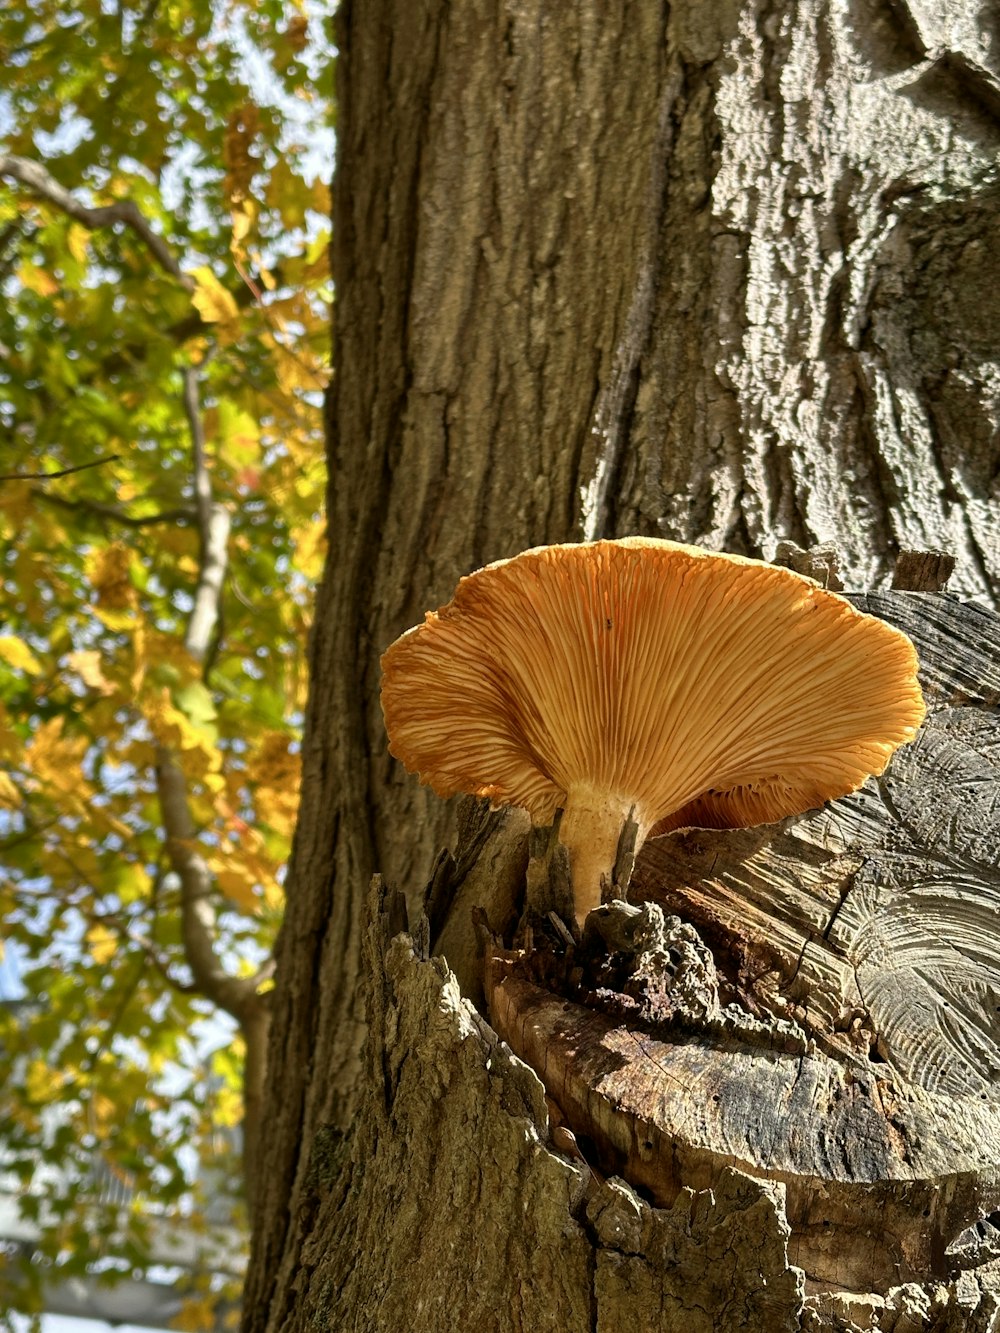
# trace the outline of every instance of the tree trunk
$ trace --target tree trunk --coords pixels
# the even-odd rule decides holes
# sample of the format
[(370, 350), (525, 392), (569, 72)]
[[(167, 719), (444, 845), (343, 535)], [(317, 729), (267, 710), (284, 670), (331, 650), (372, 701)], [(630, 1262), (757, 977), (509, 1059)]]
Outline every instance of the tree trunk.
[[(400, 1045), (377, 1022), (363, 1063), (362, 918), (372, 870), (417, 899), (454, 816), (387, 757), (378, 699), (378, 655), (396, 635), (450, 596), (461, 573), (534, 544), (639, 532), (767, 558), (836, 542), (841, 580), (852, 589), (885, 586), (903, 549), (945, 548), (957, 558), (952, 591), (992, 601), (1000, 565), (997, 489), (1000, 406), (1000, 225), (993, 171), (1000, 97), (988, 6), (799, 0), (580, 4), (344, 0), (338, 16), (339, 136), (334, 245), (336, 374), (329, 398), (331, 553), (317, 608), (300, 820), (290, 872), (269, 1054), (270, 1110), (246, 1303), (248, 1330), (291, 1328), (305, 1296), (316, 1312), (314, 1222), (338, 1159), (325, 1154), (364, 1098), (352, 1162), (360, 1142), (389, 1153), (392, 1120), (374, 1120), (371, 1080)], [(561, 1308), (591, 1310), (596, 1276), (577, 1225), (579, 1171), (533, 1154), (536, 1185), (517, 1168), (510, 1217), (542, 1207), (532, 1226), (566, 1237), (565, 1265), (533, 1276), (521, 1242), (481, 1240), (483, 1290), (499, 1291), (489, 1265), (513, 1265)], [(464, 1050), (471, 1126), (502, 1139), (509, 1073), (485, 1068), (492, 1041), (480, 1026)], [(428, 1001), (426, 969), (409, 974), (397, 949), (390, 981), (374, 948), (376, 1016)], [(769, 1265), (784, 1224), (772, 1193), (735, 1182), (722, 1209), (763, 1211)], [(628, 1223), (676, 1250), (680, 1226), (636, 1199)], [(447, 1266), (438, 1253), (414, 1266), (413, 1302), (427, 1298)], [(430, 1132), (436, 1086), (428, 1059), (424, 1111), (413, 1108), (412, 1133)], [(330, 1301), (332, 1327), (407, 1327), (352, 1318)], [(441, 980), (458, 1031), (473, 1022)], [(454, 1199), (475, 1199), (478, 1157)], [(537, 1089), (524, 1094), (537, 1126)]]

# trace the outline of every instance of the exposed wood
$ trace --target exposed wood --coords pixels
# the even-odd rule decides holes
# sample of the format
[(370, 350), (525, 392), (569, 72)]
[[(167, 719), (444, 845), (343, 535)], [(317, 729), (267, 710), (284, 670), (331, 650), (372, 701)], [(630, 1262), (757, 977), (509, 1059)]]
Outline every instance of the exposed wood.
[(792, 541), (779, 541), (775, 549), (774, 563), (816, 580), (822, 586), (833, 591), (843, 591), (843, 583), (838, 570), (843, 556), (834, 543), (827, 543), (804, 550)]
[[(589, 918), (573, 971), (602, 948), (618, 962), (602, 976), (620, 1011), (555, 996), (503, 959), (489, 987), (495, 1026), (540, 1076), (513, 1058), (461, 991), (447, 966), (426, 954), (427, 927), (400, 936), (399, 897), (374, 884), (367, 951), (369, 1036), (363, 1101), (353, 1137), (317, 1136), (301, 1194), (311, 1236), (284, 1328), (389, 1333), (482, 1325), (491, 1329), (740, 1331), (898, 1329), (990, 1333), (1000, 1301), (994, 1218), (1000, 1197), (1000, 1065), (990, 1044), (999, 1037), (1000, 939), (982, 910), (997, 880), (997, 775), (981, 763), (999, 754), (1000, 616), (944, 595), (881, 593), (853, 599), (904, 628), (918, 642), (930, 714), (921, 738), (860, 794), (778, 826), (748, 831), (699, 831), (653, 840), (641, 852), (632, 878), (635, 898), (655, 898), (698, 923), (698, 930), (653, 908), (603, 907)], [(529, 841), (524, 824), (467, 802), (461, 842), (434, 877), (438, 916), (447, 875), (457, 884), (463, 919), (495, 873), (504, 884), (502, 914), (512, 928), (511, 885), (524, 870)], [(544, 884), (551, 836), (532, 832)], [(951, 776), (969, 761), (976, 779), (955, 787)]]
[(491, 1019), (501, 1036), (536, 1070), (578, 1139), (586, 1138), (602, 1170), (622, 1176), (659, 1206), (671, 1206), (682, 1188), (717, 1189), (728, 1167), (784, 1185), (790, 1261), (815, 1281), (840, 1289), (884, 1292), (903, 1281), (945, 1279), (956, 1265), (946, 1251), (967, 1227), (1000, 1206), (1000, 1146), (996, 1107), (967, 1099), (926, 1105), (912, 1097), (905, 1086), (853, 1062), (836, 1061), (818, 1050), (796, 1049), (790, 1034), (760, 1022), (756, 1035), (723, 1020), (697, 1031), (689, 1020), (659, 1037), (560, 998), (512, 973), (488, 986)]
[(917, 742), (899, 752), (886, 774), (851, 797), (785, 825), (727, 833), (695, 830), (646, 844), (633, 877), (633, 891), (693, 920), (726, 964), (732, 985), (772, 1012), (794, 1016), (823, 1041), (863, 1050), (873, 1046), (901, 1077), (933, 1093), (993, 1098), (1000, 1083), (1000, 1027), (991, 985), (1000, 984), (1000, 938), (994, 925), (1000, 898), (1000, 786), (996, 705), (1000, 700), (1000, 631), (994, 614), (945, 596), (885, 593), (853, 598), (862, 609), (882, 615), (906, 631), (919, 648), (922, 681), (931, 712)]
[[(812, 1278), (849, 1290), (884, 1291), (901, 1281), (925, 1280), (990, 1257), (989, 1245), (958, 1241), (963, 1231), (1000, 1208), (1000, 724), (997, 714), (1000, 617), (943, 596), (884, 593), (852, 599), (906, 629), (918, 646), (930, 714), (917, 742), (899, 752), (886, 774), (855, 795), (782, 825), (742, 831), (696, 831), (652, 840), (639, 855), (632, 896), (657, 901), (699, 927), (712, 946), (729, 1007), (639, 1007), (626, 1024), (587, 969), (586, 951), (569, 960), (559, 986), (530, 960), (496, 954), (486, 988), (491, 1020), (512, 1048), (537, 1070), (572, 1131), (593, 1144), (602, 1170), (616, 1171), (666, 1206), (684, 1185), (711, 1189), (730, 1165), (785, 1185), (792, 1260)], [(601, 931), (609, 954), (658, 951), (675, 987), (683, 961), (676, 939), (631, 944), (589, 918), (587, 932)]]
[(901, 550), (893, 574), (891, 587), (895, 590), (905, 591), (938, 592), (944, 589), (954, 571), (955, 557), (949, 553), (941, 551), (921, 551)]
[(802, 1275), (788, 1266), (779, 1187), (761, 1185), (730, 1171), (714, 1193), (684, 1190), (670, 1210), (655, 1209), (621, 1181), (601, 1181), (581, 1162), (554, 1150), (541, 1082), (497, 1038), (460, 992), (442, 960), (422, 958), (408, 935), (390, 939), (381, 886), (376, 882), (367, 948), (370, 1031), (362, 1112), (352, 1140), (318, 1140), (310, 1171), (314, 1241), (304, 1256), (300, 1295), (286, 1325), (290, 1330), (351, 1329), (358, 1333), (440, 1333), (447, 1329), (483, 1328), (495, 1333), (587, 1333), (625, 1329), (646, 1333), (682, 1326), (693, 1333), (794, 1333), (803, 1298)]
[(681, 1187), (669, 1207), (658, 1207), (621, 1179), (605, 1178), (588, 1167), (570, 1137), (550, 1120), (541, 1082), (503, 1045), (461, 993), (443, 960), (427, 957), (411, 935), (393, 935), (395, 911), (376, 880), (366, 941), (367, 1001), (371, 1022), (363, 1096), (356, 1129), (348, 1139), (326, 1131), (314, 1140), (303, 1191), (311, 1235), (284, 1328), (294, 1333), (350, 1328), (356, 1333), (437, 1333), (450, 1328), (482, 1328), (494, 1333), (632, 1333), (821, 1333), (848, 1333), (874, 1327), (906, 1333), (991, 1333), (1000, 1279), (995, 1265), (928, 1283), (896, 1283), (881, 1294), (817, 1288), (795, 1264), (795, 1239), (785, 1218), (786, 1187), (723, 1168), (710, 1189)]

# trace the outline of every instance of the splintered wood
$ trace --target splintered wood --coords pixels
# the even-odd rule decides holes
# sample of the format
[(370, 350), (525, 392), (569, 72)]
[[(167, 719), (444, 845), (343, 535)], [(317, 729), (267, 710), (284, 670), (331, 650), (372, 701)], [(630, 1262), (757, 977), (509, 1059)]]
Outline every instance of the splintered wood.
[[(682, 1188), (714, 1188), (731, 1166), (785, 1187), (790, 1259), (817, 1282), (866, 1292), (953, 1273), (991, 1259), (989, 1218), (1000, 1206), (1000, 618), (942, 595), (891, 592), (853, 597), (855, 605), (902, 628), (917, 645), (930, 715), (916, 742), (898, 753), (887, 772), (852, 796), (780, 825), (737, 831), (692, 831), (647, 842), (636, 863), (628, 899), (662, 908), (654, 930), (647, 916), (622, 920), (643, 939), (632, 947), (603, 928), (605, 961), (596, 965), (593, 931), (546, 970), (531, 954), (494, 950), (487, 961), (486, 988), (491, 1023), (536, 1072), (595, 1167), (643, 1189), (654, 1203), (669, 1207)], [(697, 1003), (681, 1002), (679, 976), (693, 977), (691, 960), (707, 949), (714, 967), (701, 966)], [(600, 984), (601, 967), (625, 993)]]

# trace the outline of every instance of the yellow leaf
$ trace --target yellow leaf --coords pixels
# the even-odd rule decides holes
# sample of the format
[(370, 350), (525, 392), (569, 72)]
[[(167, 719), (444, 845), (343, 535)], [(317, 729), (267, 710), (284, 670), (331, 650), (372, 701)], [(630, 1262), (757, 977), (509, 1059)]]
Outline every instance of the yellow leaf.
[(230, 1088), (224, 1085), (215, 1094), (213, 1109), (213, 1124), (225, 1127), (234, 1127), (242, 1123), (244, 1112), (242, 1090)]
[(199, 335), (188, 339), (185, 345), (189, 357), (193, 366), (200, 366), (204, 361), (209, 349), (209, 341), (206, 337)]
[(135, 622), (135, 614), (131, 611), (110, 610), (97, 604), (91, 608), (95, 615), (107, 628), (114, 632), (121, 632), (133, 629)]
[(297, 528), (294, 533), (295, 549), (295, 567), (309, 580), (317, 580), (322, 572), (326, 551), (326, 527), (324, 521), (315, 521), (302, 528)]
[(155, 692), (146, 691), (145, 714), (153, 735), (159, 744), (184, 756), (184, 772), (190, 777), (206, 781), (210, 774), (217, 772), (221, 764), (221, 758), (211, 730), (194, 725), (186, 714), (172, 703), (169, 690), (165, 687)]
[(279, 157), (271, 168), (269, 180), (264, 188), (264, 195), (267, 202), (271, 207), (280, 212), (283, 226), (287, 230), (292, 230), (303, 225), (305, 220), (305, 210), (309, 203), (309, 192), (302, 179), (289, 165), (285, 158)]
[(115, 687), (103, 674), (101, 663), (101, 653), (96, 650), (81, 650), (69, 654), (66, 659), (68, 667), (80, 677), (88, 688), (105, 696), (114, 693)]
[(331, 210), (331, 201), (329, 185), (321, 179), (317, 179), (313, 184), (311, 205), (314, 210), (328, 216)]
[(256, 218), (256, 206), (253, 200), (245, 199), (238, 205), (234, 205), (232, 213), (232, 237), (230, 248), (233, 253), (241, 256), (246, 252), (244, 243), (252, 228)]
[(129, 763), (142, 770), (151, 768), (156, 762), (157, 756), (155, 746), (146, 740), (134, 740), (120, 750), (120, 757), (123, 763)]
[(86, 261), (89, 241), (89, 233), (85, 227), (73, 222), (68, 229), (67, 238), (67, 246), (74, 259), (81, 264)]
[(218, 1298), (211, 1294), (206, 1296), (189, 1296), (185, 1298), (180, 1310), (171, 1320), (172, 1327), (185, 1333), (209, 1333), (216, 1327)]
[(89, 742), (85, 736), (66, 738), (62, 735), (64, 718), (57, 716), (40, 725), (24, 751), (24, 765), (39, 784), (61, 795), (74, 805), (85, 805), (91, 793), (91, 788), (82, 775), (81, 764)]
[(106, 1134), (114, 1129), (116, 1120), (120, 1117), (120, 1108), (117, 1103), (105, 1094), (99, 1091), (94, 1091), (90, 1100), (91, 1126), (98, 1134)]
[(290, 839), (297, 811), (300, 773), (300, 756), (289, 753), (289, 738), (280, 732), (271, 732), (264, 737), (248, 766), (247, 776), (254, 793), (254, 802), (260, 821), (276, 833)]
[(220, 445), (225, 461), (234, 467), (248, 467), (259, 460), (260, 452), (259, 426), (254, 416), (227, 399), (223, 399), (218, 406), (217, 423)]
[(25, 261), (17, 268), (17, 277), (23, 286), (44, 297), (50, 297), (59, 291), (59, 285), (45, 270)]
[(0, 658), (16, 669), (32, 675), (38, 675), (42, 670), (42, 666), (26, 644), (20, 639), (12, 635), (2, 635), (0, 639)]
[(290, 351), (269, 335), (264, 335), (260, 341), (269, 349), (278, 379), (279, 387), (283, 393), (293, 397), (301, 389), (312, 391), (321, 390), (324, 386), (324, 377), (321, 367), (312, 364), (298, 353)]
[(28, 1066), (25, 1079), (25, 1088), (31, 1101), (43, 1104), (57, 1100), (63, 1084), (63, 1073), (53, 1068), (43, 1060), (32, 1060)]
[(20, 793), (8, 774), (0, 770), (0, 807), (11, 808), (17, 808), (21, 803)]
[(130, 579), (131, 554), (123, 542), (114, 542), (105, 547), (92, 549), (86, 557), (85, 566), (90, 583), (97, 595), (97, 605), (105, 611), (122, 611), (135, 605), (136, 591)]
[(219, 335), (222, 341), (232, 341), (238, 334), (239, 309), (233, 296), (223, 285), (208, 266), (204, 266), (191, 273), (197, 287), (192, 296), (192, 302), (206, 322), (219, 324)]
[(114, 834), (126, 840), (133, 836), (134, 831), (107, 808), (103, 806), (99, 807), (91, 806), (89, 812), (92, 829), (95, 835)]
[(11, 482), (0, 485), (0, 536), (12, 541), (25, 532), (34, 508), (34, 498), (30, 482)]
[(126, 864), (117, 871), (114, 882), (114, 889), (117, 897), (123, 904), (130, 904), (146, 897), (150, 890), (150, 881), (149, 876), (144, 867), (136, 862)]
[(86, 941), (92, 956), (99, 965), (105, 965), (114, 955), (118, 946), (118, 936), (102, 924), (96, 924), (89, 929), (86, 934)]
[(245, 912), (253, 912), (258, 904), (255, 877), (245, 869), (224, 868), (215, 870), (216, 883), (221, 892)]

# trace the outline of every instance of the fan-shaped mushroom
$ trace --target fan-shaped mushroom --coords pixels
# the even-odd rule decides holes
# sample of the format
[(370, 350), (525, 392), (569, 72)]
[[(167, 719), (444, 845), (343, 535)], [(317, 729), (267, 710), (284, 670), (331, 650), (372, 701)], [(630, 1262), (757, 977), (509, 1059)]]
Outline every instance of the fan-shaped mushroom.
[(393, 643), (383, 656), (382, 704), (392, 753), (442, 797), (466, 792), (527, 809), (536, 824), (549, 824), (561, 807), (560, 840), (568, 847), (578, 918), (599, 903), (601, 879), (612, 867), (621, 830), (631, 812), (640, 844), (649, 834), (687, 826), (737, 827), (774, 821), (854, 791), (870, 774), (881, 774), (895, 748), (913, 739), (925, 713), (913, 645), (904, 635), (798, 574), (752, 560), (649, 538), (539, 547), (462, 578), (453, 600)]

